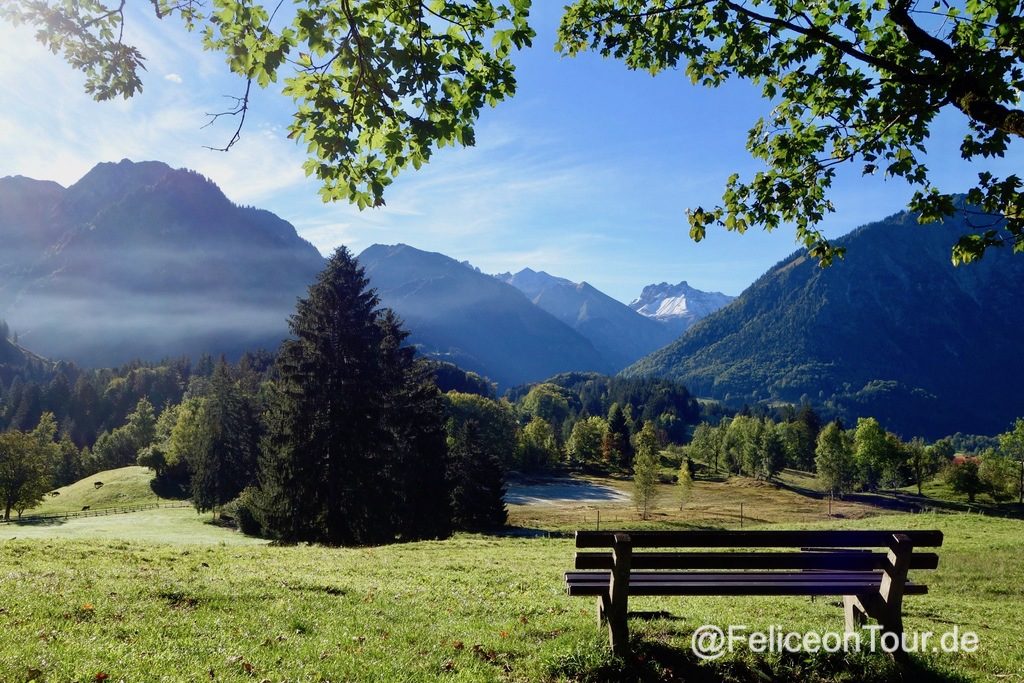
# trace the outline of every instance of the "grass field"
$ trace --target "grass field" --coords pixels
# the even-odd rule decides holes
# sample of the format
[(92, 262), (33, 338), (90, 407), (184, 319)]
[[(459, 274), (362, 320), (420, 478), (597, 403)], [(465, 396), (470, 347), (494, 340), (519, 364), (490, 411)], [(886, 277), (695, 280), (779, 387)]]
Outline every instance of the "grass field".
[[(46, 527), (23, 526), (4, 529), (18, 538), (0, 541), (0, 609), (6, 629), (0, 644), (0, 679), (62, 681), (125, 680), (309, 681), (554, 680), (889, 680), (899, 673), (885, 656), (735, 656), (702, 666), (689, 651), (689, 633), (703, 623), (825, 630), (841, 630), (843, 613), (833, 600), (745, 598), (639, 599), (630, 604), (634, 610), (670, 610), (672, 617), (632, 621), (638, 657), (629, 663), (613, 660), (595, 624), (591, 600), (564, 596), (560, 573), (571, 566), (573, 550), (570, 539), (459, 536), (451, 540), (359, 549), (227, 544), (244, 538), (206, 524), (191, 510), (157, 510)], [(979, 632), (982, 647), (975, 655), (939, 655), (922, 658), (907, 680), (1017, 680), (1024, 675), (1020, 636), (1024, 629), (1024, 566), (1020, 565), (1022, 522), (971, 515), (926, 514), (877, 516), (812, 524), (840, 528), (941, 528), (947, 534), (938, 571), (927, 573), (932, 593), (906, 599), (907, 628), (945, 631), (954, 625)], [(86, 522), (116, 526), (89, 528)]]
[(0, 525), (0, 538), (8, 540), (33, 539), (60, 540), (109, 540), (180, 545), (206, 544), (245, 545), (266, 543), (262, 540), (244, 536), (232, 530), (210, 524), (211, 514), (198, 514), (193, 508), (173, 508), (148, 510), (127, 514), (4, 525)]

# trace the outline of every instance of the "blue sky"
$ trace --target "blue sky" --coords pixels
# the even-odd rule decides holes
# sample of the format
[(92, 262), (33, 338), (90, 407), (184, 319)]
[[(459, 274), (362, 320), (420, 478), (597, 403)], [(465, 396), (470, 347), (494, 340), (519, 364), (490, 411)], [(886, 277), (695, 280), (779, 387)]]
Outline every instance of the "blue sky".
[[(539, 34), (534, 47), (518, 56), (519, 94), (481, 117), (475, 149), (444, 149), (422, 171), (406, 173), (390, 189), (386, 208), (361, 212), (345, 203), (324, 205), (302, 170), (303, 151), (285, 137), (291, 103), (273, 88), (255, 96), (241, 142), (228, 154), (205, 150), (203, 145), (222, 146), (234, 131), (232, 119), (204, 129), (205, 113), (225, 108), (224, 94), (240, 94), (241, 83), (229, 74), (219, 55), (201, 51), (198, 35), (189, 34), (173, 21), (157, 21), (142, 3), (130, 3), (126, 37), (148, 57), (144, 91), (133, 100), (95, 103), (82, 91), (82, 77), (35, 42), (30, 29), (0, 24), (0, 176), (18, 174), (71, 184), (99, 161), (158, 159), (207, 174), (236, 202), (267, 208), (288, 220), (325, 254), (341, 243), (358, 252), (370, 244), (403, 242), (474, 263), (488, 273), (529, 267), (592, 284), (624, 302), (636, 297), (645, 284), (685, 279), (698, 288), (738, 294), (762, 272), (796, 248), (792, 230), (735, 234), (715, 230), (700, 245), (689, 240), (685, 218), (687, 207), (717, 203), (729, 173), (753, 174), (759, 167), (744, 151), (747, 128), (768, 109), (751, 85), (736, 81), (714, 91), (691, 86), (683, 73), (648, 74), (627, 71), (621, 63), (591, 55), (561, 59), (552, 48), (560, 3), (542, 3), (533, 20)], [(903, 182), (862, 177), (851, 167), (840, 174), (834, 196), (838, 211), (825, 221), (826, 235), (835, 236), (904, 208), (911, 192)], [(957, 146), (964, 129), (962, 117), (951, 111), (941, 117), (933, 135), (929, 165), (941, 187), (957, 191), (969, 186), (979, 169), (960, 161)], [(1021, 145), (1016, 143), (1008, 157), (986, 168), (1009, 173), (1021, 163)]]

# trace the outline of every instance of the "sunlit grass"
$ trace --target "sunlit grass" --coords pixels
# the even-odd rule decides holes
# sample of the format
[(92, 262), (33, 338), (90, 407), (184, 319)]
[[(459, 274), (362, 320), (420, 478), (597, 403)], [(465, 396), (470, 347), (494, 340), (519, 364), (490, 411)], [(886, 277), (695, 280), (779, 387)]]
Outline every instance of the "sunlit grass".
[(143, 467), (131, 466), (97, 473), (64, 487), (54, 490), (57, 495), (47, 494), (40, 505), (25, 512), (25, 516), (80, 511), (88, 505), (92, 510), (136, 505), (147, 505), (162, 501), (150, 487), (153, 471)]
[[(0, 542), (0, 603), (6, 635), (0, 642), (0, 680), (92, 680), (102, 671), (112, 680), (371, 681), (610, 679), (633, 676), (688, 677), (755, 679), (782, 676), (823, 680), (887, 679), (893, 672), (885, 656), (864, 659), (739, 657), (701, 668), (688, 656), (691, 629), (705, 623), (825, 630), (842, 629), (842, 611), (834, 599), (784, 598), (640, 598), (630, 603), (633, 610), (668, 610), (674, 617), (631, 621), (640, 660), (624, 665), (608, 655), (605, 633), (596, 630), (592, 600), (565, 596), (560, 574), (572, 564), (572, 540), (460, 536), (450, 540), (361, 549), (173, 544), (89, 538), (83, 529), (79, 537), (20, 539)], [(1020, 547), (1022, 522), (969, 515), (895, 515), (817, 523), (828, 528), (940, 528), (947, 534), (938, 570), (919, 576), (931, 586), (931, 594), (906, 599), (906, 628), (944, 631), (954, 626), (978, 631), (983, 646), (975, 655), (936, 655), (925, 658), (929, 677), (950, 672), (973, 678), (1008, 680), (1024, 671), (1020, 635), (1024, 630), (1024, 575)], [(164, 510), (98, 519), (123, 521), (127, 539), (131, 528), (152, 527), (157, 516), (192, 515), (170, 523), (183, 532), (233, 533), (208, 526), (188, 510)]]

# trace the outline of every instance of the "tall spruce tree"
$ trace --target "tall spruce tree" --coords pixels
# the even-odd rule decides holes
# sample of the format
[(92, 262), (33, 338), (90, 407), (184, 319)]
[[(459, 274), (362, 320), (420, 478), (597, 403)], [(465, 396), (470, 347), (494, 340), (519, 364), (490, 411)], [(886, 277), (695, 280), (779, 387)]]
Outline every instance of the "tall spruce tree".
[(470, 531), (483, 531), (503, 527), (507, 520), (507, 510), (504, 502), (505, 486), (503, 466), (498, 456), (486, 448), (486, 442), (476, 421), (468, 420), (459, 426), (452, 419), (449, 423), (452, 432), (449, 438), (450, 459), (448, 468), (451, 485), (451, 495), (453, 523), (457, 528)]
[(451, 527), (447, 488), (444, 483), (446, 453), (439, 393), (429, 382), (429, 375), (402, 344), (405, 334), (394, 316), (378, 310), (379, 300), (352, 254), (342, 246), (332, 256), (289, 321), (292, 338), (283, 343), (277, 360), (279, 376), (268, 418), (268, 434), (263, 445), (257, 506), (265, 532), (282, 540), (321, 542), (331, 544), (371, 544), (411, 538), (445, 535)]
[(196, 416), (200, 423), (200, 447), (187, 456), (192, 472), (191, 483), (192, 501), (199, 511), (212, 510), (236, 498), (243, 488), (255, 482), (259, 439), (259, 420), (251, 401), (243, 393), (231, 376), (226, 362), (221, 358), (212, 375), (209, 396), (204, 399), (202, 407)]
[(381, 372), (388, 379), (382, 385), (378, 396), (385, 440), (380, 447), (386, 455), (385, 466), (389, 482), (395, 492), (391, 513), (398, 536), (406, 539), (447, 537), (452, 531), (452, 515), (447, 474), (448, 449), (444, 422), (445, 406), (443, 398), (437, 387), (432, 366), (421, 359), (416, 359), (414, 349), (403, 344), (408, 335), (392, 310), (386, 309), (379, 315), (378, 324), (383, 334), (380, 349)]
[(607, 420), (608, 424), (607, 441), (605, 452), (605, 458), (618, 461), (612, 463), (628, 469), (632, 464), (633, 452), (631, 445), (630, 432), (626, 416), (620, 404), (614, 402), (610, 407)]

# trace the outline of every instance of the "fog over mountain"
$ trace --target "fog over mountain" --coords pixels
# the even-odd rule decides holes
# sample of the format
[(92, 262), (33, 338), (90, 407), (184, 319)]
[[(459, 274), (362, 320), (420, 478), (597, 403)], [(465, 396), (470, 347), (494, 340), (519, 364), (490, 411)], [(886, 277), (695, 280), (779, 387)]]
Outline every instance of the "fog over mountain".
[(0, 304), (0, 317), (6, 318), (26, 346), (43, 355), (91, 365), (112, 365), (135, 358), (154, 359), (164, 355), (209, 353), (235, 355), (251, 347), (275, 348), (287, 332), (286, 319), (324, 262), (317, 249), (298, 236), (293, 226), (272, 213), (231, 203), (213, 182), (189, 170), (176, 170), (160, 162), (123, 162), (99, 164), (70, 188), (17, 176), (0, 179)]
[(410, 341), (418, 345), (423, 353), (454, 362), (462, 367), (485, 375), (505, 387), (543, 379), (558, 373), (573, 370), (592, 370), (606, 373), (617, 369), (586, 337), (533, 303), (516, 288), (442, 254), (422, 251), (404, 244), (378, 245), (367, 248), (358, 257), (385, 305), (394, 309), (404, 320), (411, 333)]
[[(0, 178), (0, 317), (19, 333), (22, 344), (43, 356), (91, 366), (115, 365), (139, 358), (151, 361), (168, 355), (237, 354), (258, 347), (274, 349), (287, 334), (287, 318), (325, 261), (316, 249), (297, 234), (293, 226), (269, 212), (232, 203), (213, 182), (189, 170), (173, 169), (160, 161), (100, 163), (70, 187), (20, 176)], [(526, 269), (502, 282), (465, 263), (403, 245), (373, 246), (360, 256), (383, 300), (403, 317), (422, 353), (457, 362), (506, 386), (575, 370), (614, 372), (673, 340), (671, 329), (630, 309), (586, 283), (576, 283)]]

